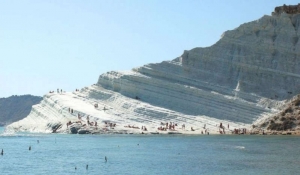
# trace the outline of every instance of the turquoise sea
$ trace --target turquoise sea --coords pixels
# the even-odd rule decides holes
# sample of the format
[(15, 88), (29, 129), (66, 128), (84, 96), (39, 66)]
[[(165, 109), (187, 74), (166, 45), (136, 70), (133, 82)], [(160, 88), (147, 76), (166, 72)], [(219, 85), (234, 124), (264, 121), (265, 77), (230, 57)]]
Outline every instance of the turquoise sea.
[[(176, 135), (83, 135), (18, 133), (12, 135), (0, 134), (0, 150), (4, 149), (4, 155), (0, 157), (0, 174), (7, 175), (66, 175), (70, 174), (79, 175), (97, 175), (102, 174), (115, 175), (113, 174), (128, 175), (135, 174), (139, 175), (170, 174), (174, 175), (231, 174), (229, 175), (242, 174), (268, 174), (272, 175), (279, 174), (300, 174), (300, 138), (292, 136), (244, 136), (202, 135), (198, 136)], [(108, 159), (105, 163), (105, 155)], [(4, 128), (0, 128), (1, 133)]]

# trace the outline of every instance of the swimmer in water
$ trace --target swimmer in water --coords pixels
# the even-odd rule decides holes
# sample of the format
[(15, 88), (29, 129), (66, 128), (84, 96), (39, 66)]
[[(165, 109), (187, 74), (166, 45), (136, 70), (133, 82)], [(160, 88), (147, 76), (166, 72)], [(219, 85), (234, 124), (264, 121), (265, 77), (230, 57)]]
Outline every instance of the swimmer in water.
[(1, 155), (3, 155), (3, 150), (2, 148)]
[(29, 146), (29, 152), (31, 150), (31, 146)]
[(107, 157), (105, 155), (105, 162), (107, 162)]
[(86, 169), (88, 169), (88, 165), (86, 165)]

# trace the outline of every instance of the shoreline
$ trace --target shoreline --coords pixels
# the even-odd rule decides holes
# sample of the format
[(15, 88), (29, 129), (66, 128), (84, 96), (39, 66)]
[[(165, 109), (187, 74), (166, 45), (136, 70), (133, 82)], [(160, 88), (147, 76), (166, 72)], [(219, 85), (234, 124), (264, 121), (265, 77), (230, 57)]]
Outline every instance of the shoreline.
[(250, 131), (245, 133), (235, 134), (231, 132), (230, 132), (223, 134), (218, 133), (220, 132), (213, 131), (206, 133), (202, 133), (198, 130), (194, 131), (187, 130), (161, 131), (152, 131), (154, 130), (148, 131), (143, 131), (139, 129), (107, 129), (103, 130), (103, 128), (99, 129), (85, 128), (86, 129), (81, 128), (80, 132), (75, 133), (71, 133), (70, 130), (60, 130), (59, 132), (43, 131), (30, 130), (24, 129), (23, 131), (20, 127), (19, 130), (3, 127), (2, 125), (3, 131), (3, 133), (19, 133), (26, 132), (31, 133), (52, 134), (60, 134), (77, 135), (75, 134), (82, 135), (175, 135), (190, 136), (211, 135), (215, 136), (218, 135), (223, 136), (221, 135), (240, 136), (244, 135), (247, 136), (255, 135), (276, 136), (300, 136), (300, 130), (292, 131), (268, 131), (270, 130), (264, 131)]

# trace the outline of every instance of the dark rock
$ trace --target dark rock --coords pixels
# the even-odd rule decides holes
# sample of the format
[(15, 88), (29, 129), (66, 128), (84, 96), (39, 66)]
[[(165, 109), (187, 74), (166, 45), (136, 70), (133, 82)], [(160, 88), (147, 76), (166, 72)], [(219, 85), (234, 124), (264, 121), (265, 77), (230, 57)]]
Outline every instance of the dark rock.
[(284, 4), (285, 5), (281, 6), (275, 7), (274, 12), (273, 11), (272, 15), (278, 15), (284, 12), (288, 14), (295, 14), (300, 13), (300, 3), (297, 4), (299, 5), (288, 5), (288, 6)]
[[(62, 127), (62, 124), (60, 123), (56, 123), (51, 126), (52, 132), (52, 133), (56, 133), (56, 131)], [(49, 125), (49, 124), (48, 123), (48, 125)]]
[(79, 131), (78, 129), (78, 134), (87, 134), (92, 133), (88, 130), (84, 129), (80, 129)]
[(74, 123), (69, 126), (69, 130), (71, 134), (77, 134), (80, 128), (81, 128), (81, 124), (75, 123)]

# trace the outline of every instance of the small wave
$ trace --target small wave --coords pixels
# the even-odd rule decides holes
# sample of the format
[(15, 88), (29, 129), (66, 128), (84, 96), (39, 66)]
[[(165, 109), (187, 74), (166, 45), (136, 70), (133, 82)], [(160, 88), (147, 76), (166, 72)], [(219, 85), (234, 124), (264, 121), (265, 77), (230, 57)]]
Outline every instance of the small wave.
[(236, 149), (245, 149), (245, 147), (243, 146), (235, 146)]

